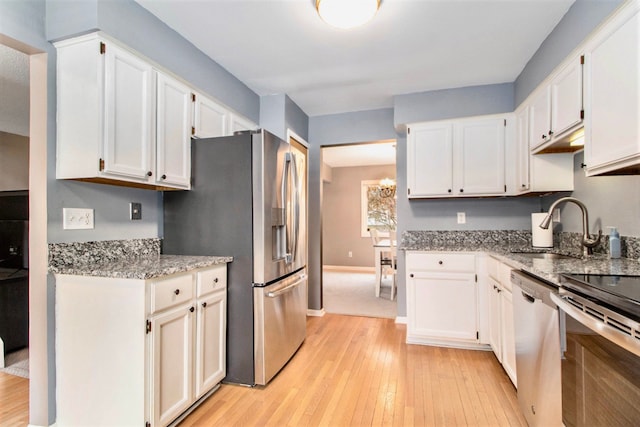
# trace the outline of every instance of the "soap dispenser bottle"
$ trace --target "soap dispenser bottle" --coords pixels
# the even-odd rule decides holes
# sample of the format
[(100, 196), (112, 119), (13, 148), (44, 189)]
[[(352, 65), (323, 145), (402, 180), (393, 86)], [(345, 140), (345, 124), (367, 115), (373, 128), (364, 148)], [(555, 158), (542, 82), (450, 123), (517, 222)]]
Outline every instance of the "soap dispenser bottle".
[(610, 231), (609, 238), (610, 258), (614, 259), (615, 258), (620, 258), (621, 254), (620, 238), (616, 227), (610, 226)]

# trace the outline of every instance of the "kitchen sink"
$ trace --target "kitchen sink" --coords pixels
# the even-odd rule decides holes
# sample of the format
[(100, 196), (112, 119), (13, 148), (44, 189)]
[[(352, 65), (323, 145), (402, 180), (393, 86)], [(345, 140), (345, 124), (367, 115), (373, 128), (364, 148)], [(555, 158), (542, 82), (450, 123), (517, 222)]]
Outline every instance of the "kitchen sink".
[(534, 259), (546, 259), (550, 260), (571, 259), (576, 259), (577, 257), (566, 255), (554, 253), (532, 252), (511, 252), (512, 254)]

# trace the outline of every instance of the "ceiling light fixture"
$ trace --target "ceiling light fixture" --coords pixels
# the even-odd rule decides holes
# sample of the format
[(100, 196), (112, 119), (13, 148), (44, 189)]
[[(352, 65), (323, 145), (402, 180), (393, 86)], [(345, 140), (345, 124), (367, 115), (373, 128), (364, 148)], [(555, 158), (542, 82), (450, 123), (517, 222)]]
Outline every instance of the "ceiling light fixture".
[(380, 0), (316, 0), (316, 8), (320, 17), (328, 24), (334, 27), (345, 29), (353, 28), (364, 24), (373, 18), (379, 9)]

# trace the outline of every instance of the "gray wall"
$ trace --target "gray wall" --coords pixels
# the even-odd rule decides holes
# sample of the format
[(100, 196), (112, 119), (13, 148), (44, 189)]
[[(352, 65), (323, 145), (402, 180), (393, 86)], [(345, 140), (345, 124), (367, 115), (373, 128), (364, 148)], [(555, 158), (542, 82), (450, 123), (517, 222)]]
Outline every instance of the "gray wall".
[[(395, 165), (382, 165), (378, 166), (342, 167), (332, 168), (331, 181), (323, 183), (323, 257), (324, 265), (341, 266), (374, 267), (374, 251), (370, 235), (362, 238), (361, 227), (361, 182), (371, 180), (379, 181), (384, 178), (395, 179), (396, 170)], [(352, 257), (348, 256), (348, 251), (352, 251)]]
[[(180, 76), (198, 89), (224, 103), (257, 123), (259, 116), (259, 97), (241, 82), (132, 0), (88, 0), (84, 1), (50, 0), (46, 2), (47, 39), (57, 40), (99, 29), (172, 72)], [(49, 216), (48, 233), (50, 242), (65, 242), (160, 237), (162, 228), (162, 193), (147, 190), (69, 181), (69, 182), (55, 180), (55, 129), (49, 136), (48, 177), (48, 206)], [(62, 211), (63, 207), (94, 208), (95, 230), (62, 230)], [(51, 52), (51, 64), (49, 110), (53, 115), (55, 124), (55, 52)], [(130, 202), (142, 203), (143, 220), (139, 221), (128, 220)]]
[(260, 126), (284, 140), (286, 140), (287, 130), (290, 129), (306, 141), (308, 137), (309, 117), (285, 94), (274, 94), (260, 97)]

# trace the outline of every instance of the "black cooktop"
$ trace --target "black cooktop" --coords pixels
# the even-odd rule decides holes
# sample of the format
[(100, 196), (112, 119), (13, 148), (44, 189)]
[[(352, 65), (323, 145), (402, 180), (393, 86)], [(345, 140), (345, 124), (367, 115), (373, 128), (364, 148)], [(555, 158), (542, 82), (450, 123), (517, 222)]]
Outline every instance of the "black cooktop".
[(586, 274), (562, 274), (563, 278), (561, 285), (563, 287), (577, 292), (593, 300), (594, 299), (604, 304), (617, 311), (622, 311), (631, 315), (636, 318), (640, 318), (640, 276), (614, 275)]

